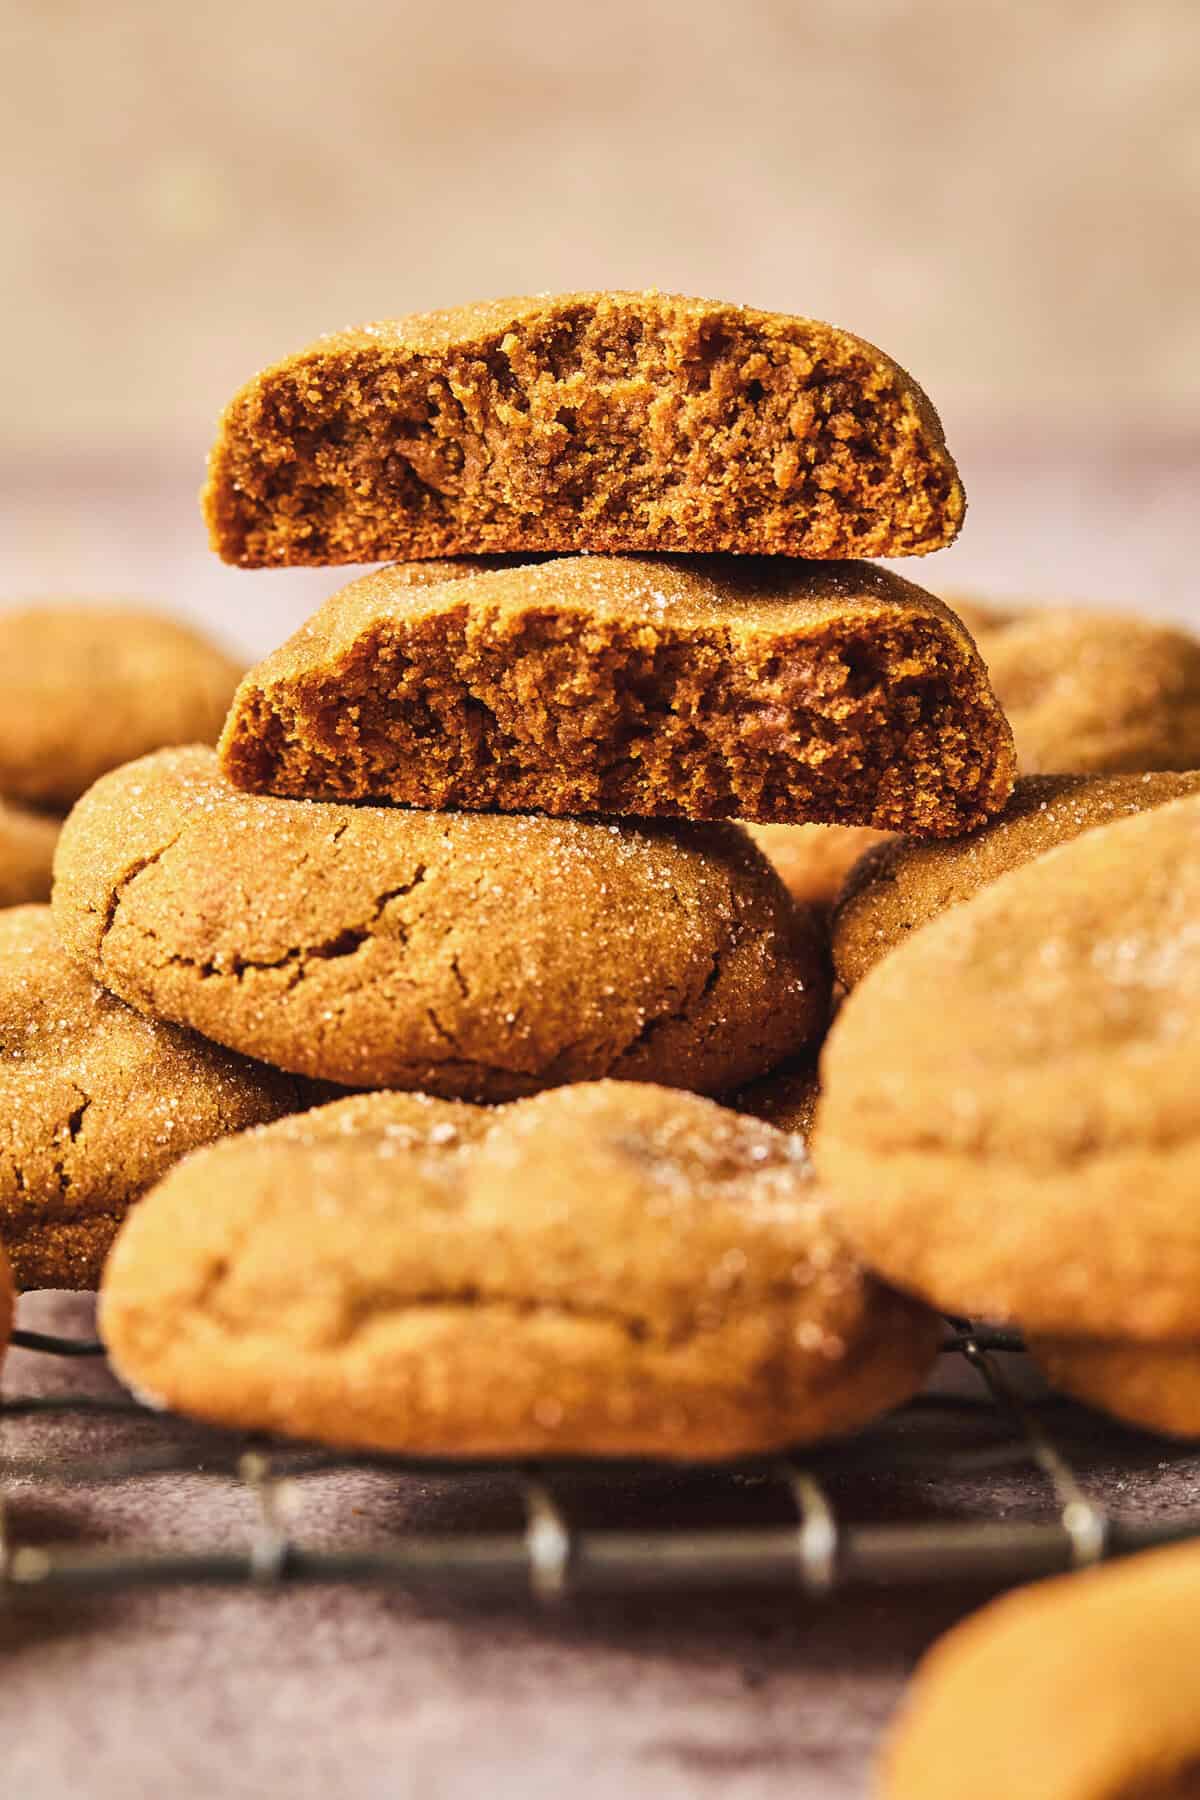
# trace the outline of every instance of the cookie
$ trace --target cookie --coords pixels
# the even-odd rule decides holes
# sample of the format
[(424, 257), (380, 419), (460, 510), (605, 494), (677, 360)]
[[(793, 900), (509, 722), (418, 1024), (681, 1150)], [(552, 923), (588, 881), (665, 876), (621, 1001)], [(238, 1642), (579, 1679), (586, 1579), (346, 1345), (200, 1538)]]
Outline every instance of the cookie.
[(982, 1608), (943, 1637), (920, 1663), (883, 1757), (877, 1793), (885, 1800), (1065, 1800), (1194, 1800), (1200, 1792), (1200, 1545), (1189, 1542), (1016, 1590)]
[(1064, 1393), (1125, 1422), (1159, 1434), (1184, 1438), (1200, 1438), (1200, 1333), (1193, 1344), (1128, 1344), (1100, 1339), (1031, 1337), (1026, 1346), (1052, 1385)]
[(841, 893), (848, 875), (868, 849), (889, 840), (890, 834), (865, 826), (750, 824), (746, 827), (777, 870), (794, 899), (832, 911)]
[(789, 1063), (741, 1089), (728, 1103), (736, 1110), (758, 1117), (777, 1129), (799, 1137), (806, 1143), (814, 1127), (820, 1089), (816, 1056), (811, 1054)]
[(853, 986), (884, 956), (938, 914), (972, 896), (1001, 875), (1092, 828), (1200, 791), (1200, 773), (1157, 772), (1135, 775), (1022, 777), (1005, 809), (975, 833), (952, 842), (925, 845), (910, 838), (892, 838), (863, 857), (848, 878), (830, 929), (837, 978), (848, 988)]
[(146, 1019), (100, 989), (59, 951), (48, 906), (27, 906), (0, 911), (0, 1229), (18, 1287), (92, 1288), (117, 1227), (131, 1203), (184, 1153), (221, 1136), (276, 1117), (305, 1103), (293, 1079), (242, 1060), (183, 1030)]
[(937, 1352), (934, 1317), (866, 1277), (844, 1250), (803, 1155), (785, 1135), (698, 1097), (640, 1084), (604, 1082), (565, 1088), (490, 1110), (384, 1094), (354, 1098), (189, 1159), (131, 1216), (105, 1271), (100, 1328), (121, 1378), (157, 1403), (228, 1425), (393, 1452), (457, 1455), (644, 1455), (708, 1460), (748, 1454), (852, 1429), (915, 1391)]
[(1200, 768), (1200, 640), (1186, 630), (1137, 617), (1077, 607), (1044, 606), (1005, 611), (965, 602), (955, 596), (950, 602), (973, 633), (1013, 730), (1021, 773), (1107, 773)]
[(225, 775), (244, 790), (327, 799), (389, 799), (416, 806), (691, 818), (808, 819), (864, 823), (927, 835), (954, 835), (982, 821), (1008, 798), (1013, 772), (1010, 734), (968, 635), (933, 598), (888, 572), (861, 565), (800, 564), (786, 560), (570, 557), (420, 587), (392, 568), (367, 575), (333, 597), (302, 630), (249, 674), (239, 689), (219, 747)]
[(826, 1041), (813, 1152), (852, 1245), (881, 1275), (948, 1312), (1014, 1322), (1036, 1333), (1176, 1341), (1200, 1340), (1200, 1139), (1196, 1132), (1196, 1075), (1200, 1046), (1200, 794), (1091, 831), (1008, 873), (928, 925), (879, 964), (845, 1000)]
[(37, 813), (0, 799), (0, 908), (49, 899), (53, 856), (61, 822), (58, 818)]
[(204, 504), (213, 546), (226, 561), (248, 566), (366, 562), (501, 551), (725, 551), (830, 558), (922, 554), (950, 543), (961, 525), (965, 498), (937, 416), (913, 379), (873, 346), (820, 322), (647, 290), (507, 299), (369, 325), (325, 337), (250, 380), (225, 411), (210, 461)]
[(199, 633), (172, 619), (124, 606), (93, 607), (66, 603), (37, 605), (0, 614), (0, 795), (43, 808), (66, 810), (102, 772), (160, 746), (198, 741), (215, 742), (241, 669)]
[(65, 949), (98, 980), (137, 1008), (193, 1027), (227, 1046), (304, 1075), (360, 1087), (396, 1086), (479, 1100), (505, 1099), (543, 1087), (610, 1074), (723, 1093), (753, 1078), (818, 1035), (826, 1020), (829, 988), (823, 931), (815, 917), (794, 905), (759, 852), (738, 828), (422, 811), (283, 800), (240, 793), (222, 781), (212, 752), (195, 748), (154, 755), (103, 778), (77, 806), (62, 829), (53, 904)]

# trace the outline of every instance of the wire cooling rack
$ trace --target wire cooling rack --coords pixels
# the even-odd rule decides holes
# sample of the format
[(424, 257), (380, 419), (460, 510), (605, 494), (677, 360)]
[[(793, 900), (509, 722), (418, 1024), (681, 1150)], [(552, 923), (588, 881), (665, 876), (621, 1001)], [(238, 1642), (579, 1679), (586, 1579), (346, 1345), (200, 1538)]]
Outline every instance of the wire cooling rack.
[[(123, 1393), (7, 1394), (0, 1402), (0, 1591), (109, 1590), (172, 1584), (281, 1584), (347, 1582), (482, 1594), (525, 1592), (551, 1606), (581, 1595), (743, 1587), (822, 1596), (844, 1588), (977, 1582), (1003, 1586), (1200, 1533), (1200, 1496), (1178, 1516), (1124, 1519), (1094, 1498), (1055, 1426), (1055, 1402), (1027, 1399), (1001, 1366), (1022, 1346), (1015, 1336), (950, 1320), (942, 1358), (970, 1366), (975, 1392), (928, 1394), (849, 1442), (700, 1471), (647, 1462), (470, 1463), (361, 1456), (212, 1434), (172, 1436), (170, 1416), (154, 1414)], [(243, 1544), (22, 1543), (15, 1500), (47, 1489), (100, 1488), (197, 1474), (241, 1487), (253, 1510)], [(392, 1483), (484, 1472), (510, 1482), (521, 1507), (516, 1525), (503, 1531), (395, 1532), (386, 1540), (311, 1545), (292, 1527), (303, 1482), (320, 1473), (368, 1469)], [(1007, 1472), (1025, 1476), (1041, 1493), (1048, 1517), (967, 1516), (855, 1522), (833, 1491), (900, 1473), (934, 1489), (947, 1479), (993, 1479)], [(595, 1527), (573, 1516), (572, 1487), (581, 1474), (633, 1491), (640, 1484), (665, 1483), (652, 1528)], [(680, 1479), (719, 1488), (734, 1520), (698, 1528), (671, 1515)], [(58, 1361), (104, 1357), (95, 1341), (17, 1330), (13, 1346)], [(78, 1448), (79, 1423), (120, 1425), (133, 1419), (150, 1430), (149, 1440), (100, 1454)], [(32, 1456), (5, 1454), (12, 1422), (34, 1417), (44, 1433), (62, 1426), (66, 1442)]]

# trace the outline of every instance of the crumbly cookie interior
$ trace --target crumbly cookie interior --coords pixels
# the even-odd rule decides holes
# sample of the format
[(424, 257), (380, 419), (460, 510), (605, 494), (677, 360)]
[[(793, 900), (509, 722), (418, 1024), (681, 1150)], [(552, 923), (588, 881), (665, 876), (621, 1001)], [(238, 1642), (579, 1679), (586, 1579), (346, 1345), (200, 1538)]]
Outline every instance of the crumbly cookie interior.
[(821, 327), (785, 334), (764, 330), (761, 313), (631, 296), (571, 296), (513, 317), (510, 330), (475, 331), (464, 308), (462, 332), (412, 352), (391, 326), (366, 327), (278, 366), (234, 401), (214, 462), (209, 519), (222, 556), (245, 565), (340, 563), (477, 550), (626, 548), (757, 551), (821, 557), (923, 553), (951, 541), (962, 518), (962, 491), (928, 406), (894, 364), (848, 334)]
[(1010, 752), (1006, 725), (979, 669), (937, 618), (897, 608), (891, 619), (831, 621), (820, 633), (763, 635), (759, 645), (731, 650), (727, 625), (580, 615), (547, 602), (515, 613), (489, 609), (476, 581), (448, 588), (446, 607), (413, 616), (379, 611), (339, 656), (277, 681), (244, 684), (222, 742), (222, 769), (240, 788), (290, 797), (382, 798), (433, 808), (473, 808), (858, 824), (928, 836), (954, 835), (985, 819), (1007, 793)]

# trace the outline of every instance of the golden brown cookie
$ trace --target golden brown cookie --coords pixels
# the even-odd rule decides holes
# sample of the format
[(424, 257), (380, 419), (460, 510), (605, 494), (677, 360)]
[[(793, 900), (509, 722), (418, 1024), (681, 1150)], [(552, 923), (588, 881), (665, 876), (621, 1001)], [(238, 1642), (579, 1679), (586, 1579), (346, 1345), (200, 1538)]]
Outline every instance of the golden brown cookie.
[(966, 502), (936, 414), (912, 379), (872, 345), (820, 322), (649, 290), (506, 299), (375, 324), (325, 337), (250, 380), (226, 409), (210, 462), (205, 508), (214, 547), (225, 560), (247, 566), (367, 562), (501, 551), (737, 551), (825, 558), (922, 554), (954, 539)]
[(869, 1265), (945, 1311), (1016, 1322), (1040, 1334), (1098, 1335), (1148, 1341), (1200, 1339), (1200, 1137), (1195, 1095), (1200, 1038), (1200, 794), (1091, 831), (1010, 872), (922, 929), (869, 973), (843, 1004), (821, 1055), (822, 1088), (813, 1151), (850, 1240)]
[(760, 1118), (777, 1129), (799, 1137), (806, 1143), (813, 1129), (820, 1090), (816, 1055), (810, 1054), (789, 1063), (741, 1089), (728, 1103), (736, 1110)]
[(1193, 1344), (1132, 1344), (1085, 1338), (1032, 1336), (1026, 1346), (1052, 1385), (1069, 1395), (1126, 1422), (1160, 1434), (1185, 1438), (1200, 1437), (1200, 1338)]
[(890, 834), (865, 826), (750, 824), (746, 828), (770, 860), (794, 898), (829, 912), (835, 906), (849, 873), (867, 850), (889, 839)]
[(354, 1098), (189, 1159), (132, 1216), (105, 1271), (101, 1330), (121, 1377), (157, 1403), (230, 1425), (397, 1452), (461, 1455), (590, 1454), (720, 1459), (850, 1430), (913, 1392), (934, 1359), (939, 1333), (932, 1315), (878, 1285), (847, 1257), (801, 1151), (785, 1135), (698, 1097), (640, 1084), (605, 1082), (568, 1087), (491, 1111), (388, 1094)]
[(59, 818), (38, 813), (0, 799), (0, 908), (49, 898), (53, 857), (61, 822)]
[(1049, 605), (1007, 611), (953, 598), (949, 602), (973, 633), (1013, 730), (1021, 773), (1099, 772), (1106, 773), (1200, 768), (1200, 640), (1186, 630), (1142, 618), (1086, 608)]
[(919, 835), (953, 836), (1001, 807), (1014, 775), (1010, 734), (968, 635), (937, 601), (893, 574), (862, 564), (803, 564), (784, 559), (660, 558), (564, 557), (419, 587), (395, 568), (376, 571), (335, 595), (290, 641), (250, 672), (239, 688), (219, 749), (225, 774), (240, 788), (295, 797), (393, 800), (426, 807), (702, 818), (819, 819), (901, 828)]
[(0, 1230), (18, 1287), (94, 1288), (112, 1237), (130, 1204), (184, 1153), (221, 1135), (275, 1118), (302, 1103), (294, 1080), (242, 1060), (183, 1030), (149, 1021), (98, 987), (60, 952), (47, 906), (27, 906), (0, 911)]
[(46, 603), (0, 614), (0, 794), (35, 806), (66, 809), (103, 772), (159, 746), (198, 741), (215, 742), (240, 673), (239, 667), (204, 636), (173, 619), (127, 606), (94, 607), (68, 603)]
[(437, 814), (386, 807), (335, 805), (243, 795), (222, 781), (212, 752), (194, 748), (148, 757), (97, 782), (66, 821), (56, 862), (55, 916), (66, 950), (103, 984), (143, 1011), (189, 1025), (224, 1044), (298, 1073), (353, 1086), (398, 1086), (475, 1099), (500, 1099), (605, 1073), (722, 1093), (754, 1077), (819, 1034), (828, 1012), (827, 948), (816, 917), (793, 905), (766, 861), (737, 827), (547, 819), (539, 815)]
[(848, 879), (830, 931), (836, 972), (844, 987), (853, 987), (881, 958), (940, 913), (970, 897), (1009, 870), (1090, 829), (1200, 791), (1200, 772), (1162, 772), (1133, 775), (1021, 777), (1006, 808), (978, 831), (948, 843), (924, 844), (909, 838), (894, 838), (865, 854)]
[(1194, 1800), (1200, 1792), (1200, 1545), (1191, 1542), (1141, 1554), (1124, 1561), (1038, 1583), (995, 1600), (944, 1636), (920, 1664), (882, 1759), (878, 1792), (882, 1800), (1055, 1800)]

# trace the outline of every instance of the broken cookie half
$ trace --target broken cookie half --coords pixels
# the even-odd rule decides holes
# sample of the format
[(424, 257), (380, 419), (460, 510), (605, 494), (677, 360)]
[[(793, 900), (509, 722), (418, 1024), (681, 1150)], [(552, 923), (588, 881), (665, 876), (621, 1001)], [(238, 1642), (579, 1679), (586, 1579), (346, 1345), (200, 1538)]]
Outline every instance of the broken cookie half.
[(829, 558), (923, 554), (952, 542), (962, 522), (965, 496), (936, 414), (918, 384), (881, 351), (843, 330), (811, 320), (650, 290), (507, 299), (369, 325), (328, 336), (254, 377), (229, 404), (213, 451), (204, 503), (214, 547), (225, 561), (248, 567), (359, 562), (510, 551), (727, 551)]
[(1004, 804), (1014, 779), (1011, 735), (969, 634), (938, 600), (890, 573), (861, 563), (816, 564), (781, 558), (588, 558), (557, 559), (434, 581), (413, 580), (422, 564), (387, 568), (350, 584), (244, 679), (227, 722), (220, 749), (223, 773), (242, 790), (299, 798), (391, 800), (428, 808), (856, 824), (926, 836), (953, 836), (980, 823)]

